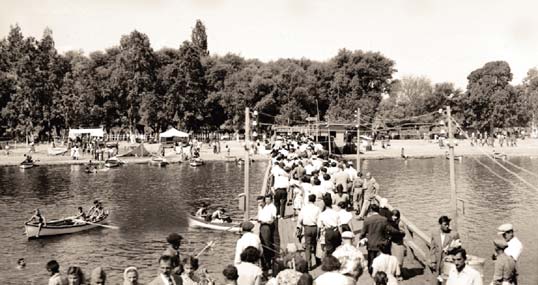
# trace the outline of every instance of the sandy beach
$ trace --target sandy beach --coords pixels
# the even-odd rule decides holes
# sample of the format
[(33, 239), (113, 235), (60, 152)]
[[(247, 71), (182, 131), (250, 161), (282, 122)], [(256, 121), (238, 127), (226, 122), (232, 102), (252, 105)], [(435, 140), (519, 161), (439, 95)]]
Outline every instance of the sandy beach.
[[(380, 142), (376, 143), (371, 151), (367, 151), (361, 155), (361, 159), (400, 159), (402, 148), (408, 159), (420, 159), (444, 156), (448, 150), (448, 147), (441, 147), (435, 142), (423, 140), (393, 140), (387, 148), (383, 149)], [(517, 141), (518, 147), (501, 147), (497, 144), (493, 147), (485, 146), (483, 147), (471, 146), (469, 141), (465, 140), (458, 140), (455, 149), (455, 154), (464, 156), (476, 156), (493, 153), (494, 150), (507, 155), (508, 157), (523, 156), (538, 157), (538, 139), (526, 139)], [(221, 153), (215, 154), (208, 144), (203, 144), (200, 153), (201, 158), (206, 161), (228, 161), (246, 157), (242, 142), (234, 141), (221, 141)], [(48, 151), (49, 145), (43, 144), (35, 145), (36, 152), (31, 155), (38, 165), (72, 165), (88, 163), (89, 160), (96, 161), (88, 154), (81, 155), (80, 160), (73, 160), (68, 154), (57, 156), (49, 156)], [(10, 166), (17, 165), (24, 160), (24, 154), (28, 152), (30, 148), (22, 143), (12, 147), (8, 156), (4, 150), (0, 150), (0, 166)], [(182, 161), (181, 156), (176, 154), (171, 149), (167, 149), (165, 157), (171, 163), (178, 163)], [(125, 157), (121, 158), (128, 163), (147, 163), (152, 157)], [(144, 144), (145, 149), (155, 154), (159, 148), (159, 144)], [(119, 154), (127, 152), (131, 144), (124, 142), (120, 142), (119, 147)], [(269, 157), (264, 154), (251, 155), (251, 159), (256, 160), (263, 160)], [(355, 160), (356, 154), (342, 156), (346, 159)], [(229, 157), (226, 151), (225, 145), (229, 145), (230, 151)]]

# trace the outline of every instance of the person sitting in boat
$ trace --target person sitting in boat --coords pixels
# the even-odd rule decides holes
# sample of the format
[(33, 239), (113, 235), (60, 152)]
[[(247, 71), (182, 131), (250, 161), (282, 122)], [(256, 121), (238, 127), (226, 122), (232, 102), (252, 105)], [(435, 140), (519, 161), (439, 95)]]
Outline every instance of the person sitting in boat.
[(26, 163), (33, 163), (33, 161), (32, 156), (28, 154), (24, 154), (25, 158), (25, 161), (24, 159), (23, 164)]
[(205, 219), (208, 215), (207, 211), (207, 207), (204, 203), (197, 211), (195, 214), (196, 217), (203, 218)]
[(94, 200), (93, 204), (94, 204), (88, 211), (86, 215), (87, 219), (88, 218), (93, 216), (95, 211), (96, 211), (99, 204), (99, 201), (98, 200)]
[(86, 165), (85, 171), (88, 173), (94, 172), (96, 171), (96, 167), (93, 164), (91, 160), (90, 160), (88, 164), (89, 165)]
[(93, 213), (93, 215), (88, 218), (90, 221), (94, 222), (99, 221), (105, 218), (107, 214), (104, 209), (102, 205), (103, 204), (99, 202), (96, 209)]
[(82, 222), (80, 221), (86, 221), (87, 219), (86, 213), (84, 212), (82, 207), (78, 207), (78, 211), (77, 215), (72, 218), (72, 220), (75, 220), (75, 224), (80, 223)]
[(35, 237), (39, 237), (39, 232), (40, 232), (43, 225), (46, 225), (46, 220), (44, 216), (41, 213), (39, 209), (36, 209), (33, 216), (26, 222), (28, 223), (39, 224), (38, 233)]
[(211, 222), (214, 223), (231, 223), (232, 221), (230, 217), (225, 214), (226, 210), (225, 209), (221, 207), (212, 213), (211, 218)]

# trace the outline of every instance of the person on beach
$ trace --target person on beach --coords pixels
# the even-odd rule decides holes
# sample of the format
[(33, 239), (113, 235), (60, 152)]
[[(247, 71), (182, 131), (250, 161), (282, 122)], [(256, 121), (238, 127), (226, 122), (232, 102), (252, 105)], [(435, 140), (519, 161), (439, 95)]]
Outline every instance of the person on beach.
[(237, 265), (242, 262), (240, 258), (241, 254), (247, 247), (251, 246), (257, 248), (261, 252), (263, 252), (260, 237), (255, 234), (251, 232), (254, 228), (254, 224), (250, 221), (246, 221), (241, 224), (242, 231), (242, 235), (240, 239), (236, 243), (236, 248), (235, 253), (234, 264)]
[[(317, 197), (313, 194), (308, 195), (308, 203), (304, 206), (299, 214), (297, 222), (297, 229), (303, 233), (304, 237), (305, 258), (308, 264), (309, 269), (312, 269), (313, 266), (311, 261), (312, 259), (312, 252), (315, 256), (316, 252), (316, 243), (318, 236), (318, 226), (317, 226), (319, 215), (321, 214), (321, 210), (314, 203)], [(316, 259), (316, 266), (320, 263), (320, 259)]]
[(49, 279), (48, 285), (68, 285), (68, 282), (67, 278), (60, 273), (60, 266), (59, 264), (56, 260), (52, 260), (46, 263), (46, 269), (49, 273), (51, 277)]
[(158, 263), (159, 267), (158, 276), (149, 283), (149, 285), (182, 285), (182, 279), (178, 275), (174, 273), (175, 266), (171, 256), (166, 255), (162, 255), (159, 259)]
[(492, 280), (491, 285), (512, 285), (517, 284), (516, 262), (513, 258), (505, 253), (506, 248), (508, 248), (508, 243), (504, 239), (496, 238), (493, 242), (495, 249), (495, 259), (494, 272)]
[(465, 249), (461, 248), (457, 248), (454, 253), (454, 261), (455, 267), (452, 268), (448, 274), (448, 278), (445, 285), (482, 285), (482, 279), (480, 273), (466, 264), (467, 257)]
[(135, 267), (127, 267), (124, 271), (123, 275), (123, 279), (124, 279), (123, 285), (140, 285), (142, 284), (138, 282), (139, 276), (138, 269)]
[(167, 247), (162, 254), (162, 256), (169, 256), (172, 264), (172, 268), (174, 273), (177, 273), (181, 271), (180, 264), (180, 252), (179, 248), (180, 248), (183, 237), (180, 235), (176, 233), (173, 233), (169, 234), (166, 240), (168, 244)]
[(431, 235), (432, 238), (430, 244), (430, 248), (429, 267), (436, 278), (441, 275), (445, 256), (453, 254), (455, 250), (461, 246), (459, 242), (460, 237), (458, 233), (450, 229), (450, 223), (451, 219), (446, 216), (441, 216), (438, 221), (440, 228), (437, 230), (432, 232)]
[(80, 285), (85, 284), (85, 281), (83, 272), (80, 267), (74, 266), (72, 266), (68, 268), (67, 273), (68, 284), (71, 285)]

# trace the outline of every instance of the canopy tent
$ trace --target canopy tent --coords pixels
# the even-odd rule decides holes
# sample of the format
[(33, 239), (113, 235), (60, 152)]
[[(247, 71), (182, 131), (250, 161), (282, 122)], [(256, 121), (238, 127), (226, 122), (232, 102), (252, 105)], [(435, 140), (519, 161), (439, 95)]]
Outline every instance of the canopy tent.
[(175, 137), (184, 138), (188, 138), (189, 136), (189, 134), (178, 130), (174, 128), (172, 128), (160, 134), (160, 138), (171, 138)]
[(131, 150), (126, 153), (118, 155), (116, 156), (121, 157), (131, 156), (140, 157), (151, 156), (151, 153), (146, 149), (142, 143), (137, 146), (132, 148)]
[(98, 128), (94, 129), (69, 129), (69, 133), (68, 136), (70, 139), (74, 139), (78, 136), (84, 135), (87, 134), (91, 137), (103, 137), (104, 133), (103, 129), (101, 128)]

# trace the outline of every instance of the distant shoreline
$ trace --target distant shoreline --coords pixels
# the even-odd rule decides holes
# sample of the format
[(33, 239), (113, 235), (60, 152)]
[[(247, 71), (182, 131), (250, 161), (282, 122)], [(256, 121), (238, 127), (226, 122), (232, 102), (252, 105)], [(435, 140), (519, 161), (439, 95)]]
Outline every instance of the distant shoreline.
[[(401, 155), (401, 149), (404, 148), (404, 153), (407, 159), (431, 159), (445, 156), (449, 147), (440, 148), (438, 144), (429, 141), (419, 140), (394, 140), (390, 142), (391, 146), (385, 149), (381, 148), (381, 142), (377, 142), (372, 151), (367, 151), (359, 157), (364, 160), (403, 159)], [(482, 153), (477, 146), (471, 147), (468, 140), (459, 140), (455, 150), (456, 155), (479, 157), (488, 154), (492, 154), (494, 150), (505, 154), (509, 157), (538, 157), (538, 139), (527, 139), (523, 140), (519, 140), (517, 147), (501, 147), (496, 144), (496, 147), (480, 147), (486, 153)], [(233, 162), (235, 158), (245, 158), (245, 152), (241, 142), (235, 141), (221, 141), (221, 153), (214, 154), (207, 144), (203, 144), (200, 154), (201, 158), (207, 162)], [(46, 166), (53, 165), (84, 165), (88, 163), (90, 159), (95, 163), (105, 163), (102, 161), (97, 161), (87, 154), (83, 155), (80, 160), (72, 160), (69, 154), (62, 156), (48, 156), (47, 152), (49, 145), (36, 145), (36, 152), (31, 155), (38, 165)], [(18, 166), (24, 159), (24, 155), (29, 149), (25, 147), (18, 147), (10, 151), (10, 155), (6, 155), (4, 150), (0, 150), (0, 166)], [(148, 164), (152, 157), (122, 157), (121, 159), (125, 161), (129, 164)], [(167, 149), (165, 158), (172, 164), (187, 162), (181, 159), (181, 156), (173, 153), (171, 149)], [(268, 159), (269, 155), (257, 154), (249, 157), (254, 161), (263, 161)], [(154, 153), (159, 149), (159, 144), (144, 144), (144, 147), (150, 152)], [(342, 155), (343, 159), (354, 161), (357, 159), (355, 154)], [(130, 144), (124, 142), (120, 144), (120, 153), (124, 153)], [(226, 153), (225, 144), (230, 148), (230, 156)]]

